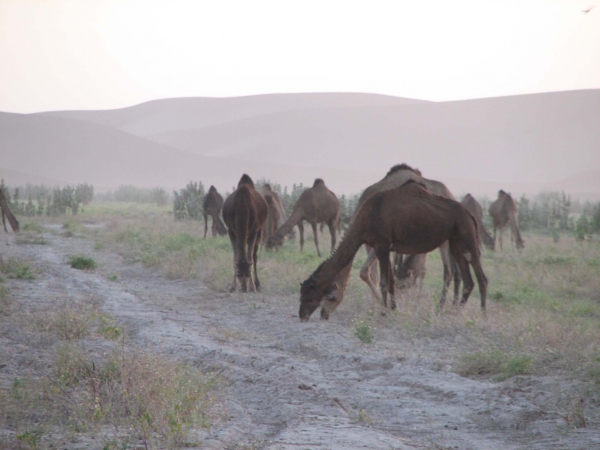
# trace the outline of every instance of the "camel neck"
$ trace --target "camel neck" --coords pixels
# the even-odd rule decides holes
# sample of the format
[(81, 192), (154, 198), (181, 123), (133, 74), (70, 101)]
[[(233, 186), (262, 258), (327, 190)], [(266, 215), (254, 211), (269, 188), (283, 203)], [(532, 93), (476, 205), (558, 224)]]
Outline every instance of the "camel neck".
[(351, 263), (356, 253), (364, 242), (360, 239), (357, 233), (351, 227), (346, 234), (333, 254), (317, 269), (313, 275), (316, 278), (318, 286), (323, 287), (331, 284), (340, 272)]

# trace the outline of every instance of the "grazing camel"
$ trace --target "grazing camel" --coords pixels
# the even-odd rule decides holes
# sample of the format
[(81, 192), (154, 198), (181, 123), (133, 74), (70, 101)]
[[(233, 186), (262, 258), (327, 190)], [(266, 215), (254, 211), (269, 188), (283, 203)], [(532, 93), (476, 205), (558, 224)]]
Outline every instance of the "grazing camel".
[(465, 195), (465, 196), (461, 202), (465, 207), (474, 217), (477, 222), (480, 240), (480, 245), (484, 245), (490, 250), (494, 250), (495, 246), (494, 240), (484, 226), (483, 221), (483, 214), (481, 206), (473, 196), (469, 193)]
[(212, 226), (211, 228), (212, 236), (215, 237), (217, 233), (221, 236), (227, 235), (227, 231), (223, 223), (220, 218), (221, 211), (223, 207), (223, 198), (217, 191), (215, 187), (211, 185), (208, 192), (203, 199), (203, 213), (205, 225), (204, 234), (204, 240), (206, 238), (208, 227), (208, 216), (212, 216)]
[[(276, 206), (279, 213), (279, 217), (276, 228), (277, 229), (283, 225), (288, 218), (285, 210), (283, 201), (280, 195), (276, 191), (272, 190), (271, 185), (266, 182), (261, 188), (261, 192), (266, 199), (267, 194), (268, 195), (272, 196)], [(288, 234), (289, 239), (295, 238), (295, 232), (292, 228)], [(266, 245), (266, 240), (264, 240), (264, 241)]]
[(356, 253), (364, 243), (374, 248), (380, 267), (380, 286), (384, 306), (387, 307), (387, 298), (389, 293), (391, 310), (395, 308), (393, 275), (389, 257), (391, 251), (406, 254), (423, 254), (432, 251), (448, 240), (452, 257), (459, 266), (464, 285), (461, 304), (466, 302), (474, 286), (469, 267), (469, 263), (475, 272), (481, 296), (481, 309), (485, 310), (486, 303), (487, 281), (481, 265), (479, 243), (476, 222), (470, 213), (457, 201), (431, 194), (423, 184), (411, 180), (401, 187), (378, 193), (367, 199), (357, 212), (346, 234), (338, 247), (331, 257), (320, 265), (310, 277), (301, 283), (299, 316), (302, 321), (307, 321), (315, 310), (324, 303), (337, 300), (330, 296), (339, 288), (335, 280), (341, 271), (351, 263)]
[(300, 250), (303, 251), (304, 237), (304, 230), (303, 221), (305, 220), (310, 223), (313, 231), (315, 245), (319, 257), (321, 256), (319, 248), (317, 228), (317, 224), (323, 222), (327, 223), (331, 234), (331, 252), (335, 248), (336, 240), (336, 235), (339, 219), (340, 204), (335, 194), (327, 188), (323, 180), (318, 178), (314, 182), (313, 187), (306, 190), (302, 193), (294, 206), (292, 214), (286, 221), (267, 242), (267, 250), (282, 245), (284, 236), (297, 224), (300, 234)]
[[(268, 213), (265, 225), (263, 230), (262, 237), (261, 241), (263, 245), (274, 235), (279, 226), (280, 217), (280, 213), (278, 205), (276, 199), (272, 195), (268, 194), (263, 194), (264, 197), (268, 206)], [(280, 247), (276, 247), (277, 251)]]
[(426, 274), (426, 268), (427, 254), (403, 255), (397, 253), (394, 264), (394, 276), (396, 283), (396, 287), (400, 289), (409, 289), (417, 285), (422, 290), (423, 280)]
[[(392, 167), (383, 179), (367, 188), (360, 197), (356, 210), (357, 212), (367, 199), (377, 193), (400, 187), (409, 180), (421, 182), (433, 193), (454, 200), (454, 196), (443, 183), (423, 178), (420, 171), (403, 163)], [(456, 301), (459, 295), (460, 283), (459, 273), (455, 270), (448, 244), (444, 242), (440, 247), (444, 271), (444, 287), (440, 301), (442, 304), (445, 300), (448, 289), (454, 273), (455, 281), (454, 297)], [(367, 247), (368, 256), (360, 271), (360, 277), (369, 287), (374, 299), (380, 299), (376, 286), (376, 267), (377, 259), (375, 251)], [(333, 295), (337, 300), (324, 304), (321, 310), (321, 317), (326, 320), (332, 311), (343, 301), (345, 289), (351, 270), (351, 264), (338, 275), (336, 283), (339, 288)]]
[(6, 225), (6, 218), (8, 218), (9, 223), (14, 233), (19, 233), (19, 222), (10, 210), (9, 208), (7, 199), (2, 189), (0, 187), (0, 206), (2, 217), (2, 221), (5, 232), (8, 232)]
[(493, 233), (493, 241), (496, 242), (496, 232), (499, 228), (499, 239), (500, 249), (502, 252), (503, 246), (503, 235), (504, 227), (508, 224), (510, 225), (511, 233), (511, 244), (516, 241), (516, 246), (518, 250), (522, 250), (524, 247), (524, 242), (521, 237), (518, 225), (518, 208), (511, 195), (502, 190), (498, 191), (498, 198), (489, 206), (489, 212), (493, 220), (493, 224), (494, 228)]
[[(223, 207), (223, 217), (228, 229), (229, 236), (234, 254), (234, 274), (231, 292), (235, 291), (237, 287), (236, 280), (239, 279), (242, 292), (247, 292), (248, 283), (254, 291), (260, 291), (260, 284), (257, 274), (257, 254), (263, 228), (267, 218), (268, 207), (264, 198), (255, 188), (253, 181), (248, 175), (244, 174), (241, 178), (236, 189), (226, 200)], [(254, 281), (251, 276), (252, 265), (254, 268)]]

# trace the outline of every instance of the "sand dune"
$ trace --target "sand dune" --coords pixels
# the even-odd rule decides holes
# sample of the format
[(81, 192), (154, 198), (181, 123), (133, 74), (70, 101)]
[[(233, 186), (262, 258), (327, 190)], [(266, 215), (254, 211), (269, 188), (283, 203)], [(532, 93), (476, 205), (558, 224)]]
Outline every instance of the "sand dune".
[(182, 187), (190, 180), (201, 180), (225, 190), (230, 189), (245, 171), (254, 178), (265, 177), (289, 186), (295, 183), (311, 184), (315, 177), (322, 177), (337, 193), (355, 193), (382, 177), (391, 165), (404, 162), (420, 168), (427, 177), (445, 181), (458, 194), (469, 191), (476, 195), (494, 195), (499, 188), (531, 193), (544, 189), (561, 189), (600, 199), (600, 143), (600, 89), (439, 103), (423, 102), (364, 94), (305, 94), (260, 96), (229, 99), (169, 99), (111, 111), (73, 111), (25, 115), (0, 113), (0, 165), (7, 182), (23, 182), (29, 175), (33, 183), (42, 178), (70, 182), (89, 182), (99, 186), (113, 187), (127, 183), (142, 186)]

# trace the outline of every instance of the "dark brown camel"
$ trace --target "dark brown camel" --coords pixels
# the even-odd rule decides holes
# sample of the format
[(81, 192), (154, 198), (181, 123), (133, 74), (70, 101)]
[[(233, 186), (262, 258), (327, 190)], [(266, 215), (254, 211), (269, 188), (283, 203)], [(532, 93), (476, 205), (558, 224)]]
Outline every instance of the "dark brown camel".
[(8, 218), (9, 223), (14, 233), (19, 233), (19, 222), (10, 210), (9, 208), (7, 198), (1, 188), (0, 190), (0, 206), (2, 217), (2, 221), (4, 228), (5, 232), (8, 232), (6, 225), (6, 218)]
[(397, 253), (394, 264), (394, 274), (396, 285), (399, 289), (410, 289), (415, 286), (418, 286), (422, 290), (423, 280), (426, 274), (426, 268), (427, 254), (403, 255)]
[(266, 198), (267, 195), (270, 195), (273, 199), (279, 213), (279, 219), (277, 224), (277, 228), (281, 227), (287, 219), (287, 215), (284, 208), (283, 201), (277, 192), (273, 191), (270, 184), (266, 183), (261, 187), (261, 194)]
[(483, 224), (483, 214), (481, 206), (473, 196), (469, 193), (465, 195), (465, 196), (461, 202), (465, 207), (474, 217), (477, 222), (480, 240), (480, 245), (484, 245), (490, 250), (494, 250), (495, 244), (494, 240), (487, 230), (485, 228)]
[[(279, 208), (277, 202), (273, 196), (269, 194), (263, 194), (264, 197), (268, 206), (268, 213), (265, 225), (263, 230), (261, 242), (264, 244), (271, 238), (279, 227), (280, 215)], [(276, 247), (277, 250), (280, 247)]]
[[(443, 183), (423, 178), (420, 171), (405, 164), (400, 164), (392, 167), (383, 179), (367, 188), (360, 197), (356, 210), (357, 211), (367, 199), (377, 193), (400, 187), (409, 180), (417, 181), (425, 184), (432, 193), (454, 200), (454, 196)], [(460, 285), (460, 275), (455, 271), (448, 243), (444, 242), (440, 248), (444, 270), (444, 287), (440, 301), (442, 304), (445, 300), (448, 289), (454, 273), (455, 281), (454, 297), (456, 301), (459, 295)], [(377, 259), (375, 251), (367, 247), (368, 256), (360, 271), (360, 277), (369, 287), (374, 298), (379, 299), (379, 293), (376, 287), (377, 272), (376, 267)], [(330, 313), (343, 301), (345, 288), (351, 271), (351, 264), (338, 275), (336, 283), (339, 288), (331, 297), (335, 297), (338, 301), (325, 303), (321, 310), (321, 318), (327, 319)]]
[(384, 306), (387, 307), (387, 297), (390, 296), (390, 308), (395, 308), (393, 275), (389, 257), (391, 251), (406, 254), (419, 254), (428, 253), (448, 241), (453, 258), (459, 266), (464, 283), (461, 304), (466, 302), (474, 286), (469, 267), (469, 263), (475, 271), (481, 296), (481, 308), (485, 311), (486, 301), (487, 281), (481, 265), (477, 228), (474, 218), (459, 202), (432, 194), (420, 183), (411, 180), (402, 187), (378, 193), (367, 199), (357, 212), (344, 238), (332, 256), (318, 267), (308, 279), (301, 283), (301, 290), (299, 316), (302, 321), (308, 320), (310, 316), (323, 302), (336, 301), (331, 295), (339, 288), (335, 281), (340, 272), (351, 263), (356, 253), (364, 243), (374, 248), (380, 265), (381, 291)]
[(211, 228), (212, 236), (215, 237), (217, 233), (221, 236), (227, 235), (227, 231), (225, 226), (221, 220), (220, 216), (223, 206), (223, 198), (217, 191), (215, 187), (211, 185), (208, 192), (205, 196), (203, 202), (203, 213), (205, 225), (204, 234), (204, 240), (206, 238), (208, 227), (208, 216), (212, 217), (212, 224)]
[(522, 250), (524, 247), (524, 242), (521, 237), (518, 225), (518, 208), (511, 195), (502, 190), (498, 191), (498, 198), (489, 206), (489, 212), (493, 220), (493, 224), (494, 228), (493, 233), (493, 240), (496, 241), (496, 232), (499, 228), (499, 239), (500, 249), (502, 252), (503, 246), (503, 235), (504, 227), (509, 224), (511, 231), (511, 243), (516, 242), (516, 246), (518, 250)]
[(288, 219), (267, 242), (267, 250), (282, 245), (284, 237), (294, 226), (298, 226), (300, 234), (300, 250), (303, 251), (304, 237), (304, 232), (303, 221), (307, 221), (311, 225), (313, 232), (315, 245), (319, 256), (321, 256), (318, 241), (317, 224), (323, 222), (327, 223), (331, 234), (331, 252), (335, 248), (336, 240), (336, 235), (339, 219), (340, 204), (335, 194), (326, 187), (323, 179), (315, 179), (313, 187), (306, 190), (302, 193), (294, 206), (294, 210)]
[[(241, 178), (236, 189), (226, 200), (223, 207), (223, 217), (227, 228), (234, 254), (234, 276), (231, 291), (235, 291), (237, 287), (236, 281), (239, 277), (242, 292), (246, 292), (249, 283), (254, 291), (260, 291), (260, 284), (257, 274), (257, 254), (263, 228), (267, 218), (268, 207), (264, 198), (255, 188), (253, 181), (248, 175), (244, 174)], [(252, 266), (254, 266), (254, 281), (251, 275)]]

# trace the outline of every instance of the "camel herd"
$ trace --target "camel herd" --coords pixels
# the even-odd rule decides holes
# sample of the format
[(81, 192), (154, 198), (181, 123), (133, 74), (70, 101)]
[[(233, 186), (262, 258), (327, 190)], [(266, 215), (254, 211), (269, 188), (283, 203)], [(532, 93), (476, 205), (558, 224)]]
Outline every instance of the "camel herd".
[[(260, 289), (257, 268), (258, 249), (261, 242), (268, 250), (280, 248), (295, 226), (299, 228), (301, 252), (304, 244), (304, 220), (311, 225), (317, 252), (320, 257), (317, 224), (327, 225), (331, 234), (331, 255), (301, 284), (299, 318), (305, 322), (317, 308), (321, 307), (321, 317), (327, 319), (342, 301), (355, 255), (364, 244), (369, 255), (359, 273), (375, 297), (382, 300), (384, 307), (396, 308), (395, 287), (405, 288), (422, 283), (426, 270), (427, 253), (439, 247), (443, 265), (443, 288), (439, 304), (444, 305), (450, 284), (454, 278), (454, 303), (465, 304), (475, 286), (470, 269), (474, 271), (481, 297), (481, 309), (486, 310), (487, 279), (481, 264), (481, 244), (493, 250), (497, 234), (501, 250), (503, 229), (509, 223), (512, 240), (520, 250), (524, 245), (518, 227), (516, 205), (510, 195), (501, 190), (489, 209), (494, 225), (493, 238), (483, 225), (483, 215), (481, 205), (468, 193), (460, 204), (443, 183), (422, 177), (420, 171), (405, 164), (393, 166), (383, 179), (365, 189), (343, 238), (336, 249), (336, 240), (340, 217), (340, 204), (335, 194), (327, 188), (323, 180), (317, 177), (312, 187), (303, 192), (294, 206), (292, 214), (286, 218), (281, 197), (266, 184), (259, 193), (251, 178), (244, 173), (236, 189), (224, 202), (223, 215), (234, 253), (234, 275), (231, 290), (235, 291), (239, 280), (242, 292)], [(214, 206), (219, 203), (211, 199), (204, 214), (215, 218)], [(208, 195), (219, 196), (216, 191), (212, 185)], [(391, 264), (390, 252), (396, 253)]]
[[(381, 300), (386, 308), (396, 308), (395, 290), (421, 284), (426, 272), (427, 253), (439, 247), (443, 265), (443, 288), (439, 304), (444, 305), (450, 284), (454, 278), (454, 303), (465, 304), (474, 286), (470, 268), (474, 271), (481, 297), (481, 309), (486, 309), (487, 280), (482, 267), (480, 245), (494, 250), (497, 235), (502, 251), (504, 227), (509, 224), (512, 241), (519, 250), (525, 247), (519, 231), (517, 206), (509, 194), (501, 190), (489, 209), (493, 222), (493, 236), (484, 228), (482, 209), (479, 203), (468, 193), (459, 204), (443, 183), (422, 177), (420, 171), (402, 163), (391, 168), (383, 179), (365, 189), (343, 238), (336, 249), (337, 232), (340, 224), (340, 201), (320, 177), (300, 195), (290, 216), (286, 216), (281, 197), (266, 184), (258, 192), (250, 176), (243, 174), (235, 191), (224, 200), (213, 185), (203, 200), (204, 239), (208, 230), (208, 216), (212, 218), (212, 236), (228, 234), (233, 250), (234, 275), (231, 290), (235, 292), (239, 280), (241, 291), (260, 290), (257, 268), (258, 249), (262, 243), (268, 250), (281, 248), (286, 236), (293, 236), (293, 228), (297, 226), (300, 233), (300, 251), (304, 244), (304, 220), (311, 225), (317, 252), (320, 257), (317, 224), (328, 225), (331, 236), (331, 255), (301, 284), (299, 318), (305, 322), (317, 308), (321, 307), (321, 317), (326, 320), (343, 300), (354, 257), (361, 247), (365, 246), (368, 256), (360, 271), (360, 278), (367, 283), (373, 296)], [(5, 196), (0, 188), (0, 207), (5, 231), (7, 217), (14, 232), (19, 232), (19, 223), (10, 210)], [(396, 253), (391, 264), (390, 252)]]

